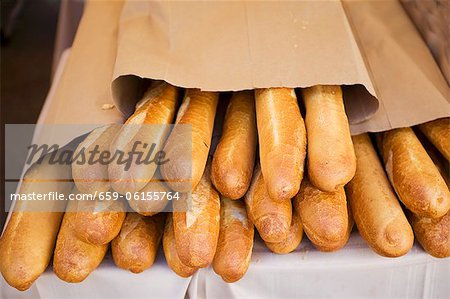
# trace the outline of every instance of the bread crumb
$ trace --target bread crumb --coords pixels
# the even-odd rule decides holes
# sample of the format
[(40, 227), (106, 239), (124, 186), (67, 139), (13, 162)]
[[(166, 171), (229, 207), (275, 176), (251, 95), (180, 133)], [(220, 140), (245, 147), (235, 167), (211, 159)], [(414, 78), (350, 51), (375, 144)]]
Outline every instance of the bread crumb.
[(114, 104), (106, 103), (108, 104), (103, 104), (102, 106), (102, 110), (109, 110), (114, 108), (115, 106)]

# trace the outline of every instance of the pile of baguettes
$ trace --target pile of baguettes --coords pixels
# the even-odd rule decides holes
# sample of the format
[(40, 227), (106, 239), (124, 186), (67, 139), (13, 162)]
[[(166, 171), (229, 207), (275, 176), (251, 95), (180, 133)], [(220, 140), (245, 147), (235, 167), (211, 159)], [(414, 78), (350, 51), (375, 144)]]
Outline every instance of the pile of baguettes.
[[(182, 90), (164, 82), (154, 80), (126, 124), (190, 124), (192, 128), (192, 155), (177, 152), (183, 142), (183, 135), (163, 130), (153, 136), (143, 136), (139, 128), (107, 126), (94, 130), (79, 146), (88, 150), (97, 145), (102, 149), (129, 151), (134, 140), (157, 140), (171, 160), (160, 167), (138, 164), (125, 171), (122, 165), (84, 165), (60, 166), (36, 165), (26, 174), (21, 192), (32, 192), (35, 179), (44, 171), (55, 173), (55, 177), (65, 172), (72, 172), (76, 187), (72, 192), (88, 192), (115, 190), (119, 192), (154, 191), (191, 191), (175, 179), (192, 176), (191, 206), (187, 212), (159, 213), (168, 202), (158, 201), (130, 201), (129, 205), (135, 212), (126, 214), (123, 208), (124, 202), (72, 202), (68, 205), (92, 205), (92, 210), (52, 213), (13, 212), (0, 244), (0, 269), (8, 284), (22, 290), (27, 289), (47, 267), (53, 254), (53, 270), (60, 279), (69, 282), (81, 282), (101, 263), (110, 243), (114, 261), (118, 267), (138, 273), (152, 266), (161, 240), (168, 266), (180, 276), (187, 277), (209, 264), (227, 282), (237, 281), (247, 272), (251, 258), (255, 228), (269, 249), (275, 253), (284, 254), (295, 250), (301, 241), (304, 231), (312, 243), (321, 251), (335, 251), (345, 246), (355, 221), (360, 234), (374, 251), (383, 256), (396, 257), (406, 254), (412, 248), (415, 235), (425, 250), (435, 257), (450, 257), (450, 202), (446, 164), (450, 158), (449, 119), (441, 119), (412, 128), (401, 128), (377, 134), (375, 147), (368, 133), (351, 137), (344, 108), (342, 92), (340, 86), (318, 86), (301, 89), (302, 100), (298, 101), (295, 89), (275, 88), (235, 92), (229, 101), (223, 122), (222, 135), (215, 151), (210, 158), (210, 151), (219, 93), (187, 89), (178, 109)], [(145, 181), (133, 178), (153, 178), (159, 172), (168, 183), (149, 184)], [(67, 187), (62, 188), (55, 182), (53, 191), (70, 192)], [(117, 209), (103, 212), (104, 205), (117, 205)]]

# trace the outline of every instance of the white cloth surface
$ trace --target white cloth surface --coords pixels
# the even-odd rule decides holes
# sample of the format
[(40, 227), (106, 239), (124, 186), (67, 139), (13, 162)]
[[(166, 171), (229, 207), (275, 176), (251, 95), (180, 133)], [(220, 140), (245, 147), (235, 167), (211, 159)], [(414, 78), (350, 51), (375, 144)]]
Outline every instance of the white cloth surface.
[[(305, 237), (297, 250), (287, 255), (277, 255), (270, 252), (259, 238), (256, 239), (252, 258), (248, 272), (240, 281), (230, 284), (224, 283), (211, 267), (199, 270), (190, 280), (179, 277), (167, 267), (161, 247), (154, 265), (149, 269), (139, 274), (134, 274), (116, 267), (109, 254), (99, 267), (84, 282), (77, 284), (70, 284), (62, 281), (52, 272), (51, 265), (27, 292), (20, 292), (12, 288), (1, 277), (0, 284), (0, 299), (58, 299), (63, 298), (72, 299), (93, 298), (98, 299), (183, 298), (187, 296), (191, 299), (220, 298), (320, 298), (324, 297), (343, 298), (447, 298), (450, 293), (450, 259), (436, 259), (424, 252), (418, 244), (405, 256), (393, 259), (379, 256), (368, 247), (357, 232), (353, 232), (348, 244), (342, 250), (332, 253), (318, 252)], [(57, 85), (68, 56), (65, 52), (58, 67), (53, 84)], [(56, 105), (52, 98), (54, 87), (53, 85), (41, 114), (41, 121), (50, 105)]]
[(159, 298), (164, 299), (179, 298), (183, 298), (187, 290), (189, 283), (189, 279), (181, 278), (174, 273), (167, 267), (162, 249), (160, 248), (157, 259), (151, 268), (139, 274), (135, 274), (125, 270), (116, 267), (109, 253), (105, 259), (99, 267), (81, 283), (71, 284), (65, 282), (56, 277), (50, 269), (36, 282), (37, 289), (42, 299), (59, 299), (63, 297), (67, 299), (76, 299), (80, 298), (91, 299), (101, 299), (105, 298), (124, 299)]
[(305, 237), (298, 249), (294, 252), (287, 255), (279, 255), (271, 253), (259, 238), (255, 244), (249, 269), (245, 276), (238, 282), (231, 284), (224, 283), (214, 272), (211, 268), (205, 269), (196, 274), (190, 284), (188, 292), (191, 299), (215, 298), (321, 298), (325, 297), (334, 298), (446, 298), (450, 292), (450, 259), (436, 259), (425, 253), (417, 243), (408, 254), (399, 258), (385, 258), (374, 253), (360, 236), (358, 232), (353, 232), (348, 244), (341, 250), (333, 253), (318, 252)]

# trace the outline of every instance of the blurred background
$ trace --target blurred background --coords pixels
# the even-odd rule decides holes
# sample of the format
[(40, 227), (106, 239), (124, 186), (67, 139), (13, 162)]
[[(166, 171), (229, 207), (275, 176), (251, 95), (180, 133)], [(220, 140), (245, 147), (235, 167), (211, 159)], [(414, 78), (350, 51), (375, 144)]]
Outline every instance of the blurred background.
[(1, 0), (1, 67), (2, 79), (1, 94), (5, 117), (5, 123), (35, 123), (46, 96), (50, 83), (54, 45), (60, 2), (59, 0), (33, 0), (29, 1)]

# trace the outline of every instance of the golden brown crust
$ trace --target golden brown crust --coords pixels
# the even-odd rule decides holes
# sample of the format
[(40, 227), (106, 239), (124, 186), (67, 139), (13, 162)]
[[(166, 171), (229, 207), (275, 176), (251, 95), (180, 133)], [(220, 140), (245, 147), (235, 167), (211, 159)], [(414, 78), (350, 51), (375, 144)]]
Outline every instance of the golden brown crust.
[[(8, 223), (0, 240), (0, 270), (7, 283), (17, 289), (23, 291), (29, 288), (32, 284), (46, 269), (51, 259), (63, 213), (57, 211), (63, 211), (66, 202), (60, 201), (53, 202), (31, 201), (17, 201)], [(71, 177), (71, 165), (48, 165), (48, 155), (40, 165), (34, 164), (26, 173), (20, 188), (20, 194), (30, 194), (34, 192), (38, 194), (45, 194), (49, 192), (56, 192), (64, 194), (68, 194), (73, 186), (73, 182), (62, 182), (58, 180)], [(45, 182), (39, 181), (41, 179), (50, 181)]]
[(52, 254), (56, 237), (63, 213), (57, 212), (13, 212), (3, 235), (0, 241), (0, 269), (3, 276), (9, 285), (21, 291), (27, 290), (38, 277), (44, 272), (48, 265)]
[(222, 197), (221, 200), (220, 227), (219, 239), (215, 256), (213, 262), (213, 268), (216, 273), (221, 276), (224, 281), (230, 283), (240, 280), (246, 273), (250, 263), (253, 245), (254, 229), (253, 223), (248, 218), (246, 209), (244, 203), (240, 200), (233, 200)]
[(74, 153), (74, 157), (79, 157), (72, 164), (72, 175), (78, 190), (79, 190), (83, 193), (88, 193), (93, 194), (96, 192), (106, 192), (110, 190), (111, 186), (108, 175), (108, 165), (103, 163), (96, 163), (92, 164), (85, 161), (79, 155), (84, 153), (84, 156), (90, 156), (87, 154), (95, 149), (100, 152), (109, 151), (110, 146), (113, 139), (121, 127), (117, 124), (113, 124), (100, 127), (93, 130), (78, 146)]
[[(156, 145), (149, 160), (154, 160), (156, 154), (162, 150), (171, 129), (169, 125), (173, 122), (176, 109), (178, 105), (179, 91), (177, 88), (163, 81), (154, 81), (141, 100), (137, 105), (135, 113), (127, 120), (125, 124), (120, 130), (111, 145), (111, 154), (121, 150), (127, 154), (133, 150), (133, 146), (137, 146), (136, 150), (143, 152), (143, 160), (150, 151), (153, 143)], [(138, 155), (133, 155), (134, 160), (127, 171), (127, 165), (115, 162), (108, 164), (108, 173), (113, 189), (123, 194), (127, 192), (135, 192), (141, 190), (152, 178), (157, 168), (157, 163), (135, 163)], [(144, 143), (149, 145), (144, 149)]]
[(112, 241), (111, 245), (113, 260), (118, 267), (128, 270), (134, 273), (139, 273), (149, 268), (153, 265), (161, 239), (163, 231), (165, 218), (165, 214), (160, 214), (150, 217), (145, 217), (137, 213), (128, 213), (118, 236)]
[[(423, 217), (419, 217), (408, 211), (408, 219), (412, 226), (417, 239), (422, 246), (427, 252), (435, 257), (440, 258), (450, 257), (450, 212), (449, 212), (441, 218), (434, 219)], [(448, 188), (450, 189), (450, 177), (448, 162), (432, 145), (424, 144), (428, 154), (433, 161), (446, 183)]]
[(435, 165), (445, 182), (448, 188), (450, 189), (450, 163), (446, 159), (436, 148), (429, 140), (425, 138), (425, 137), (422, 133), (422, 136), (419, 131), (417, 136), (425, 149), (427, 153)]
[[(151, 182), (150, 182), (142, 189), (137, 193), (137, 200), (133, 196), (128, 202), (129, 206), (135, 211), (140, 214), (144, 216), (152, 216), (164, 211), (169, 201), (167, 194), (171, 192), (168, 186), (161, 181), (158, 180), (159, 175), (155, 175)], [(159, 193), (159, 198), (163, 198), (158, 200), (154, 199), (143, 200), (143, 197), (146, 197), (147, 191), (153, 194), (154, 197), (156, 193)], [(164, 198), (162, 193), (165, 193)]]
[(408, 215), (409, 220), (413, 228), (416, 238), (425, 250), (427, 252), (433, 256), (439, 258), (443, 258), (450, 257), (450, 212), (440, 218), (435, 219), (419, 217), (410, 212)]
[(449, 162), (450, 160), (450, 118), (443, 118), (439, 119), (419, 125), (418, 127), (442, 154)]
[[(137, 200), (132, 198), (128, 203), (131, 209), (140, 214), (144, 216), (153, 216), (159, 213), (163, 212), (167, 212), (166, 208), (169, 202), (167, 195), (167, 193), (172, 191), (164, 183), (159, 181), (149, 183), (145, 188), (138, 192), (140, 193), (143, 192), (147, 193), (148, 192), (152, 192), (153, 194), (159, 192), (167, 192), (163, 199), (155, 200), (145, 200), (139, 199)], [(143, 198), (141, 197), (146, 195), (138, 194), (138, 198)]]
[(307, 178), (304, 178), (301, 185), (300, 190), (294, 201), (295, 208), (299, 211), (304, 230), (306, 234), (315, 247), (322, 251), (334, 251), (344, 246), (348, 238), (349, 230), (349, 221), (347, 204), (344, 189), (342, 188), (335, 192), (325, 192), (321, 191), (311, 184)]
[(287, 238), (290, 229), (292, 218), (292, 205), (290, 200), (284, 200), (280, 201), (274, 200), (269, 196), (267, 189), (259, 164), (256, 164), (254, 173), (251, 185), (245, 197), (245, 201), (249, 218), (255, 225), (262, 239), (266, 242), (279, 242)]
[(218, 191), (223, 195), (231, 199), (238, 199), (244, 196), (250, 184), (255, 160), (257, 137), (254, 94), (251, 90), (250, 91), (235, 92), (229, 103), (225, 117), (222, 136), (214, 154), (211, 173), (211, 180)]
[(304, 123), (298, 105), (294, 89), (286, 88), (255, 89), (255, 95), (258, 135), (259, 139), (261, 168), (270, 198), (278, 200), (291, 200), (298, 192), (303, 175), (306, 152), (306, 132)]
[(183, 102), (178, 112), (177, 117), (176, 124), (185, 125), (191, 125), (191, 140), (187, 140), (187, 135), (186, 126), (183, 126), (178, 129), (175, 127), (168, 139), (164, 149), (166, 156), (169, 160), (160, 167), (162, 175), (171, 189), (181, 192), (188, 192), (195, 189), (202, 177), (207, 161), (210, 148), (214, 122), (219, 94), (214, 92), (203, 92), (197, 89), (187, 89)]
[(301, 221), (300, 216), (297, 209), (293, 209), (292, 221), (287, 238), (279, 242), (269, 243), (271, 242), (265, 242), (266, 246), (273, 252), (279, 254), (285, 254), (289, 253), (293, 251), (298, 247), (301, 242), (303, 235), (303, 227)]
[(59, 278), (67, 282), (75, 283), (82, 281), (99, 266), (105, 255), (108, 248), (108, 244), (102, 245), (94, 245), (83, 241), (76, 237), (73, 231), (71, 223), (73, 219), (74, 213), (70, 212), (66, 212), (64, 216), (58, 236), (54, 253), (53, 262), (53, 271)]
[[(181, 196), (180, 200), (174, 202), (173, 220), (176, 245), (178, 255), (183, 264), (192, 267), (200, 268), (207, 267), (213, 260), (217, 245), (219, 235), (220, 221), (220, 201), (218, 193), (213, 187), (210, 180), (210, 163), (206, 168), (201, 180), (189, 198), (189, 193)], [(185, 211), (181, 211), (184, 207)]]
[(410, 128), (396, 129), (383, 133), (381, 150), (387, 174), (399, 198), (409, 210), (421, 217), (439, 218), (446, 214), (450, 208), (450, 194), (444, 180), (414, 133)]
[(308, 176), (312, 184), (323, 191), (332, 192), (341, 188), (352, 179), (355, 173), (356, 167), (356, 160), (350, 133), (349, 125), (344, 106), (341, 87), (337, 85), (319, 85), (303, 89), (302, 90), (306, 110), (306, 115), (305, 122), (307, 130), (308, 142)]
[(82, 241), (96, 245), (100, 245), (107, 244), (118, 235), (126, 215), (125, 208), (125, 204), (120, 200), (110, 201), (97, 199), (92, 201), (76, 201), (71, 207), (72, 214), (70, 225), (72, 225), (73, 233)]
[(199, 268), (190, 267), (183, 264), (179, 258), (176, 248), (175, 240), (173, 223), (172, 218), (172, 213), (167, 216), (164, 232), (163, 239), (163, 245), (164, 253), (168, 266), (178, 275), (185, 278), (192, 276)]
[(396, 257), (404, 255), (412, 248), (414, 239), (412, 230), (385, 173), (382, 165), (368, 135), (364, 134), (353, 137), (353, 141), (357, 160), (357, 167), (355, 177), (346, 185), (346, 191), (356, 224), (361, 235), (364, 239), (374, 251), (383, 256), (390, 257)]

